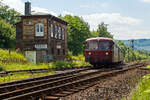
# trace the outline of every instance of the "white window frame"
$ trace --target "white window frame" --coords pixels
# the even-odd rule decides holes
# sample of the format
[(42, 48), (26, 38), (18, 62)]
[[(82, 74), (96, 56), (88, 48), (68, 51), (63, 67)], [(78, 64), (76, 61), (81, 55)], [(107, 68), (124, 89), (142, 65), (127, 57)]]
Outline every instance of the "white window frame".
[[(35, 25), (35, 36), (44, 36), (44, 24), (39, 23)], [(42, 26), (42, 27), (41, 28), (41, 26)], [(37, 30), (37, 28), (38, 28), (38, 29)], [(42, 30), (42, 28), (43, 28), (43, 29)]]
[(55, 37), (57, 40), (58, 36), (58, 27), (59, 26), (55, 25)]
[(53, 33), (54, 26), (55, 25), (51, 24), (51, 37), (54, 37), (54, 31)]
[(62, 40), (66, 39), (65, 38), (65, 30), (66, 29), (62, 28)]
[(58, 28), (59, 39), (61, 39), (61, 27)]

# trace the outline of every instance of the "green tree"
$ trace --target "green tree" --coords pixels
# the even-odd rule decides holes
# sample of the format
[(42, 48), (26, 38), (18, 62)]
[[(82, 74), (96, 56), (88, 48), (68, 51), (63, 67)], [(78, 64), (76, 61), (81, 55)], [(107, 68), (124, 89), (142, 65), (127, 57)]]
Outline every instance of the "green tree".
[(77, 16), (65, 15), (67, 16), (62, 17), (60, 16), (61, 18), (69, 23), (68, 25), (67, 36), (67, 42), (69, 51), (70, 51), (74, 54), (72, 55), (77, 55), (81, 53), (83, 53), (84, 47), (84, 42), (87, 38), (91, 37), (90, 27), (89, 26), (87, 22), (86, 22), (81, 18)]
[(103, 21), (102, 23), (98, 25), (97, 34), (98, 32), (99, 37), (104, 37), (113, 38), (113, 35), (110, 34), (110, 31), (109, 33), (107, 28), (108, 24), (105, 24)]
[(99, 37), (99, 33), (98, 32), (93, 30), (91, 33), (91, 37)]
[(14, 27), (8, 23), (7, 23), (3, 20), (0, 19), (0, 48), (14, 48), (15, 46), (15, 34), (16, 32)]
[(0, 48), (14, 48), (15, 46), (15, 41), (16, 33), (15, 29), (16, 31), (14, 24), (15, 24), (20, 21), (20, 18), (18, 16), (21, 14), (19, 13), (13, 9), (12, 9), (8, 6), (4, 4), (1, 2), (3, 0), (0, 0)]
[(5, 5), (1, 3), (1, 0), (0, 1), (0, 19), (2, 19), (6, 21), (7, 23), (14, 24), (20, 21), (20, 18), (18, 16), (21, 14), (19, 13), (13, 9), (10, 9), (9, 6)]

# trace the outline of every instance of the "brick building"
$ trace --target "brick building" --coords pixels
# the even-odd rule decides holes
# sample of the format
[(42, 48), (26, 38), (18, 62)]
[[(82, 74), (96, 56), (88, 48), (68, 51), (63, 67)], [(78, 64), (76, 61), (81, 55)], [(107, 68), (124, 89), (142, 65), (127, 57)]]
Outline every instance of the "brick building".
[(59, 60), (64, 60), (66, 56), (67, 48), (67, 33), (66, 35), (67, 29), (67, 22), (64, 21), (52, 15), (48, 14), (41, 13), (37, 13), (31, 14), (31, 4), (30, 2), (26, 2), (25, 5), (25, 15), (19, 16), (21, 17), (21, 21), (20, 22), (16, 24), (16, 49), (20, 49), (25, 55), (28, 59), (29, 60), (35, 62), (33, 63), (42, 62), (47, 62)]

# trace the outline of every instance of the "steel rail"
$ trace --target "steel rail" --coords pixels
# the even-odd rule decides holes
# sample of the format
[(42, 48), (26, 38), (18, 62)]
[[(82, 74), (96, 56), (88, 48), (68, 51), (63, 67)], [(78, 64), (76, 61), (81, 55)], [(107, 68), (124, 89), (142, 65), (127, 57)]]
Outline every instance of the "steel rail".
[[(51, 93), (51, 95), (56, 93), (61, 91), (60, 90), (58, 87), (56, 90), (56, 87), (62, 86), (66, 84), (71, 84), (75, 82), (79, 81), (81, 82), (80, 85), (84, 79), (85, 80), (89, 80), (94, 78), (95, 77), (99, 78), (97, 77), (107, 76), (107, 74), (109, 75), (117, 72), (117, 73), (128, 70), (135, 68), (137, 68), (138, 65), (139, 66), (143, 66), (140, 64), (141, 65), (135, 64), (127, 66), (126, 67), (122, 69), (102, 71), (102, 70), (100, 71), (99, 69), (99, 71), (81, 74), (73, 75), (69, 77), (64, 77), (62, 80), (60, 77), (60, 80), (55, 80), (51, 82), (48, 82), (44, 84), (44, 83), (33, 86), (31, 84), (31, 87), (26, 88), (18, 89), (14, 91), (9, 92), (0, 94), (0, 98), (5, 100), (27, 100), (33, 98), (42, 98)], [(49, 89), (50, 89), (48, 93), (46, 92), (48, 88)], [(61, 89), (64, 90), (63, 86)], [(136, 67), (130, 67), (132, 66), (136, 66)], [(55, 89), (54, 91), (53, 89), (54, 87)], [(65, 89), (67, 89), (66, 86)], [(52, 88), (53, 91), (51, 91)], [(42, 91), (44, 92), (39, 92)], [(31, 95), (32, 93), (32, 97)], [(25, 95), (25, 99), (24, 97)], [(70, 88), (70, 85), (69, 86)]]
[(67, 75), (81, 72), (87, 70), (92, 69), (90, 68), (85, 68), (83, 69), (78, 69), (73, 71), (58, 73), (60, 74), (49, 75), (40, 77), (32, 78), (24, 79), (16, 81), (9, 82), (5, 83), (1, 83), (0, 86), (0, 87), (12, 85), (24, 83), (33, 81), (45, 79), (58, 77)]
[[(79, 69), (83, 69), (88, 67), (69, 67), (71, 68), (56, 68), (42, 69), (37, 69), (25, 70), (21, 70), (7, 71), (0, 71), (0, 77), (2, 77), (10, 75), (17, 73), (26, 73), (24, 72), (33, 73), (38, 73), (50, 71), (59, 71), (68, 70)], [(89, 67), (91, 66), (87, 66)]]
[[(38, 91), (39, 89), (43, 89), (49, 87), (58, 86), (56, 85), (64, 84), (68, 82), (73, 82), (71, 81), (80, 80), (78, 79), (83, 78), (87, 76), (98, 74), (101, 72), (103, 72), (102, 70), (99, 70), (95, 72), (83, 73), (79, 74), (64, 78), (65, 79), (56, 80), (51, 82), (50, 80), (49, 82), (38, 85), (32, 86), (27, 88), (19, 89), (13, 91), (0, 94), (0, 98), (3, 99), (4, 99), (11, 96), (15, 96), (19, 94), (20, 95), (25, 93), (32, 92), (34, 89), (34, 91)], [(107, 71), (104, 71), (104, 73), (105, 72)], [(111, 71), (110, 69), (109, 71)]]

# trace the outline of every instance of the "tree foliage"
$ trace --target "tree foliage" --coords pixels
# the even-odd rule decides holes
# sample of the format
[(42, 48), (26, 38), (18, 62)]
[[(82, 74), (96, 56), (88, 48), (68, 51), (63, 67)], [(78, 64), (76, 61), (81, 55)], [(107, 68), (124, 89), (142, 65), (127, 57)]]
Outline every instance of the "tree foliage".
[(4, 20), (0, 20), (0, 48), (14, 48), (15, 46), (15, 34), (16, 32), (14, 27), (8, 23), (7, 24)]
[(103, 22), (102, 23), (98, 25), (98, 27), (97, 31), (99, 35), (99, 37), (104, 37), (113, 38), (113, 35), (110, 34), (110, 31), (109, 33), (107, 27), (108, 25)]
[(6, 21), (7, 23), (14, 24), (18, 22), (19, 20), (20, 22), (20, 18), (18, 16), (21, 14), (19, 13), (13, 9), (10, 9), (9, 6), (2, 4), (0, 0), (0, 19), (2, 19)]
[(83, 53), (84, 47), (84, 42), (87, 38), (91, 37), (90, 27), (89, 26), (87, 22), (86, 22), (81, 18), (77, 16), (65, 15), (67, 16), (61, 17), (61, 18), (69, 23), (68, 25), (67, 36), (67, 42), (69, 51), (72, 51), (73, 55), (77, 55), (81, 53)]
[(125, 61), (129, 62), (130, 61), (137, 60), (141, 60), (148, 59), (149, 58), (148, 53), (147, 51), (136, 50), (132, 50), (131, 48), (126, 46), (123, 42), (119, 41), (117, 43), (123, 52), (124, 54)]
[(97, 30), (92, 32), (92, 36), (95, 37), (104, 37), (113, 38), (113, 35), (109, 32), (108, 31), (108, 27), (107, 29), (108, 24), (105, 24), (103, 21), (102, 23), (98, 25), (98, 29)]
[(1, 0), (0, 1), (0, 48), (14, 48), (15, 46), (15, 37), (16, 33), (14, 24), (18, 22), (20, 20), (18, 16), (20, 15), (18, 12), (13, 9), (10, 9), (8, 6), (1, 3)]

